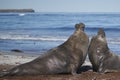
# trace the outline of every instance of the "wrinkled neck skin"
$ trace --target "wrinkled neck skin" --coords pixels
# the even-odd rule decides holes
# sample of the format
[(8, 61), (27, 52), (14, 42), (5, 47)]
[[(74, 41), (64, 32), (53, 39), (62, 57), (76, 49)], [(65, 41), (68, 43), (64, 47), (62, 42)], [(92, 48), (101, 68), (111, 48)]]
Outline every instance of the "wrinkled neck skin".
[[(82, 51), (83, 52), (83, 56), (87, 56), (88, 46), (89, 46), (89, 39), (88, 36), (85, 34), (85, 32), (80, 29), (76, 30), (74, 33), (75, 35), (73, 36), (78, 37), (79, 40), (78, 41), (81, 44), (76, 44), (77, 47), (78, 49), (80, 48)], [(86, 57), (83, 60), (85, 60)], [(79, 36), (78, 35), (79, 35)], [(82, 44), (82, 45), (81, 45)]]
[(108, 52), (106, 51), (109, 50), (106, 39), (105, 37), (102, 37), (102, 35), (98, 35), (94, 37), (93, 36), (93, 40), (92, 43), (95, 44), (94, 47), (96, 51), (96, 53), (98, 56), (102, 56), (106, 54), (104, 53)]
[(84, 59), (82, 60), (85, 60), (86, 56), (85, 58), (86, 54), (87, 56), (87, 54), (89, 42), (89, 40), (88, 36), (84, 33), (85, 32), (80, 29), (78, 29), (72, 34), (74, 35), (71, 35), (69, 39), (65, 42), (66, 46), (70, 46), (72, 51), (77, 50), (81, 50), (83, 53), (84, 58), (85, 57)]
[[(89, 38), (85, 32), (81, 30), (79, 30), (75, 32), (80, 34), (79, 38), (80, 36), (80, 40), (81, 44), (82, 44), (84, 45), (79, 45), (78, 43), (78, 47), (81, 47), (82, 52), (83, 50), (83, 57), (84, 55), (83, 59), (83, 63), (85, 60), (88, 52), (89, 42)], [(82, 34), (81, 35), (81, 33), (82, 33)], [(82, 36), (82, 37), (81, 38), (81, 36)], [(84, 37), (83, 38), (83, 36), (84, 36)]]
[(104, 56), (105, 57), (110, 54), (109, 48), (107, 46), (103, 48), (96, 54), (99, 56)]
[[(79, 40), (78, 43), (80, 43), (80, 44), (77, 44), (77, 48), (81, 47), (81, 48), (84, 54), (85, 53), (86, 53), (88, 48), (89, 40), (88, 36), (85, 34), (85, 32), (80, 29), (76, 30), (74, 33), (76, 38), (77, 36)], [(81, 43), (82, 45), (80, 45)]]

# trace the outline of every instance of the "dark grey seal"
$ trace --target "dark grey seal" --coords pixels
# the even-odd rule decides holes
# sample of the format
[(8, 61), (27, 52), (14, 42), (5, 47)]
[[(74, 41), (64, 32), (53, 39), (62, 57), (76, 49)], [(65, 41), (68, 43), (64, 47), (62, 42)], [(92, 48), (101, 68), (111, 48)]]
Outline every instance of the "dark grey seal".
[(75, 27), (76, 29), (74, 33), (69, 37), (67, 41), (66, 41), (62, 44), (57, 47), (53, 48), (54, 49), (51, 49), (45, 53), (43, 55), (32, 61), (24, 64), (22, 64), (9, 70), (5, 72), (1, 72), (0, 74), (1, 78), (3, 76), (15, 76), (30, 75), (51, 74), (49, 75), (53, 74), (66, 73), (76, 74), (77, 71), (81, 66), (84, 62), (86, 57), (89, 43), (89, 39), (87, 35), (85, 34), (84, 29), (85, 25), (82, 23), (78, 24), (76, 24)]
[(92, 37), (89, 47), (88, 52), (89, 58), (91, 62), (93, 67), (93, 71), (95, 71), (101, 73), (116, 72), (120, 72), (120, 56), (115, 54), (111, 51), (110, 50), (108, 46), (104, 30), (102, 29), (99, 30), (97, 35)]

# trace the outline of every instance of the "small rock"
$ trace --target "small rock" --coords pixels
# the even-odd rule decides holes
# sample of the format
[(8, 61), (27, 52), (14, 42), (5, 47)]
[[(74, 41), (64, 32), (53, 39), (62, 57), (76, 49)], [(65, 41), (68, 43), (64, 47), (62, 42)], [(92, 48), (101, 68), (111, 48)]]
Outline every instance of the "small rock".
[(17, 52), (24, 52), (22, 50), (14, 49), (10, 51)]

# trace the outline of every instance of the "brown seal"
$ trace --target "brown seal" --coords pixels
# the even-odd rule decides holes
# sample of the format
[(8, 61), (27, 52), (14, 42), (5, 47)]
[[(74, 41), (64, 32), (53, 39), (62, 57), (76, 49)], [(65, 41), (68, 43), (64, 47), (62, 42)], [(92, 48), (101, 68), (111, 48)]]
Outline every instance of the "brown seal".
[(97, 35), (92, 37), (89, 47), (88, 52), (89, 58), (92, 64), (93, 68), (93, 70), (98, 72), (100, 73), (115, 72), (120, 72), (120, 56), (119, 56), (115, 54), (111, 51), (110, 50), (108, 46), (104, 30), (102, 29), (99, 30)]
[(87, 35), (85, 34), (84, 29), (85, 25), (82, 23), (78, 24), (76, 24), (75, 27), (76, 29), (74, 33), (69, 37), (67, 41), (66, 41), (62, 44), (57, 47), (53, 48), (54, 49), (51, 49), (45, 53), (41, 56), (34, 60), (30, 62), (23, 64), (20, 65), (5, 72), (1, 72), (1, 76), (12, 76), (17, 75), (15, 76), (28, 75), (32, 75), (49, 74), (54, 74), (65, 73), (69, 73), (76, 74), (77, 70), (80, 68), (84, 61), (86, 57), (89, 43), (89, 39)]

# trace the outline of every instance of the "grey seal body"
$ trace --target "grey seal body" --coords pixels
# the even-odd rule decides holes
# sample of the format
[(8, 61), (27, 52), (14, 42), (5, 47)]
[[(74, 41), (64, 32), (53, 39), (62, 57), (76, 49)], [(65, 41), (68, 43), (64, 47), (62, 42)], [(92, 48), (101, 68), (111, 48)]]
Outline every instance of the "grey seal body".
[(84, 29), (85, 25), (82, 23), (78, 24), (76, 24), (75, 27), (76, 29), (74, 33), (69, 37), (67, 41), (66, 41), (62, 44), (57, 47), (53, 48), (54, 49), (51, 49), (45, 53), (43, 55), (32, 61), (24, 64), (22, 64), (11, 69), (7, 71), (3, 72), (0, 73), (1, 78), (3, 76), (16, 76), (27, 75), (31, 75), (50, 74), (48, 75), (52, 74), (67, 73), (76, 74), (77, 71), (81, 66), (83, 64), (86, 57), (89, 43), (89, 39), (87, 35), (85, 34)]
[(99, 72), (100, 73), (115, 72), (120, 72), (120, 56), (115, 54), (111, 51), (110, 50), (108, 46), (104, 30), (102, 29), (99, 30), (97, 35), (92, 37), (89, 47), (88, 52), (89, 58), (91, 62), (93, 67), (93, 71)]

